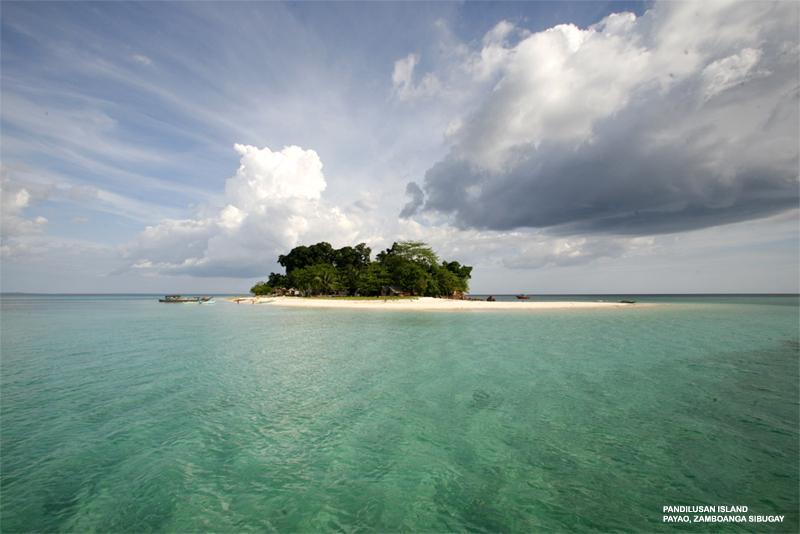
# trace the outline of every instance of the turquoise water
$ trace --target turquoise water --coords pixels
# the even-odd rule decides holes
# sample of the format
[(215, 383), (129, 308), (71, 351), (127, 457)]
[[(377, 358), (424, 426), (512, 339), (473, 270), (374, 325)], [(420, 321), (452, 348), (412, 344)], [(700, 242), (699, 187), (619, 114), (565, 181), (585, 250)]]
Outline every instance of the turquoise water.
[[(285, 309), (220, 302), (211, 306), (158, 304), (153, 297), (2, 297), (0, 410), (2, 468), (0, 514), (3, 531), (351, 531), (360, 530), (465, 531), (798, 531), (798, 388), (798, 297), (638, 297), (660, 306), (561, 312), (387, 312)], [(747, 505), (751, 514), (787, 516), (782, 525), (673, 526), (661, 524), (663, 505)]]

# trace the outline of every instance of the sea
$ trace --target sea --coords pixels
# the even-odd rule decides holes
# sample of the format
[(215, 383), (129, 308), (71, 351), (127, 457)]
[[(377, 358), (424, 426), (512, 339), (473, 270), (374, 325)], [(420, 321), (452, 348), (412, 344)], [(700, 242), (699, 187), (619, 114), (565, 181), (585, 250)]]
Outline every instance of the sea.
[[(637, 304), (619, 309), (429, 312), (283, 308), (230, 303), (218, 297), (214, 305), (160, 304), (154, 295), (5, 295), (0, 298), (0, 527), (3, 532), (272, 532), (464, 532), (798, 532), (800, 304), (797, 295), (642, 295), (532, 296), (534, 300), (636, 300)], [(770, 523), (666, 523), (665, 506), (746, 506), (745, 516), (784, 516)]]

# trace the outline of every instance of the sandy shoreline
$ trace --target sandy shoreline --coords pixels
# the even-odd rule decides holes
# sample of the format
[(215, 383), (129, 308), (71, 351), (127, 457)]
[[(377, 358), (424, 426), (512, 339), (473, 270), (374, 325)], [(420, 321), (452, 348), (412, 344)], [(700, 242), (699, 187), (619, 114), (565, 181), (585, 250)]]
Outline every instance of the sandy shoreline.
[(378, 310), (435, 311), (448, 311), (467, 310), (472, 311), (507, 310), (526, 311), (545, 310), (619, 308), (630, 307), (634, 305), (615, 302), (561, 301), (490, 302), (482, 301), (457, 300), (423, 297), (412, 299), (378, 300), (352, 300), (329, 298), (269, 297), (238, 297), (227, 300), (244, 304), (253, 304), (302, 308), (328, 308)]

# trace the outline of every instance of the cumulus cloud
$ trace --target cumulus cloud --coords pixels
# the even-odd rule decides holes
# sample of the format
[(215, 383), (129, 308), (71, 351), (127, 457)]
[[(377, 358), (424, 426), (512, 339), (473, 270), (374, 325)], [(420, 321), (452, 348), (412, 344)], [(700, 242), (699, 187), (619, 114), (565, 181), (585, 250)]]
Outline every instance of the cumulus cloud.
[(41, 215), (33, 217), (26, 214), (27, 210), (35, 203), (46, 198), (48, 192), (46, 188), (34, 186), (25, 186), (11, 179), (6, 168), (1, 168), (0, 173), (0, 255), (5, 258), (17, 257), (27, 255), (32, 249), (30, 240), (44, 232), (48, 223), (47, 219)]
[[(427, 170), (422, 187), (409, 185), (410, 202), (402, 209), (405, 217), (419, 211), (446, 214), (458, 227), (497, 230), (544, 227), (553, 234), (582, 235), (593, 233), (644, 235), (685, 231), (766, 216), (798, 205), (798, 97), (797, 26), (800, 8), (795, 3), (658, 3), (640, 19), (629, 13), (614, 14), (587, 29), (565, 24), (532, 34), (516, 31), (507, 22), (494, 27), (462, 66), (479, 95), (477, 109), (454, 122), (460, 126), (449, 134), (453, 146), (447, 156)], [(478, 92), (489, 80), (491, 90)]]
[(25, 211), (37, 201), (41, 200), (47, 196), (47, 190), (40, 187), (36, 188), (29, 186), (25, 186), (12, 180), (5, 168), (0, 171), (0, 233), (4, 246), (10, 246), (16, 239), (41, 233), (49, 220), (41, 216), (27, 217)]
[(315, 151), (290, 145), (279, 151), (238, 144), (234, 147), (240, 156), (240, 165), (235, 174), (226, 181), (224, 205), (218, 208), (204, 207), (204, 215), (195, 218), (162, 220), (159, 224), (147, 227), (125, 250), (129, 268), (137, 271), (204, 276), (254, 277), (263, 275), (273, 267), (276, 257), (300, 243), (327, 240), (344, 243), (354, 241), (361, 223), (357, 216), (327, 203), (321, 196), (327, 185), (322, 170), (322, 162)]
[(436, 93), (440, 87), (440, 83), (437, 77), (431, 73), (426, 73), (419, 82), (415, 82), (414, 70), (419, 62), (419, 56), (412, 53), (405, 57), (395, 61), (392, 77), (393, 88), (395, 93), (400, 100), (408, 100), (421, 97), (430, 96)]

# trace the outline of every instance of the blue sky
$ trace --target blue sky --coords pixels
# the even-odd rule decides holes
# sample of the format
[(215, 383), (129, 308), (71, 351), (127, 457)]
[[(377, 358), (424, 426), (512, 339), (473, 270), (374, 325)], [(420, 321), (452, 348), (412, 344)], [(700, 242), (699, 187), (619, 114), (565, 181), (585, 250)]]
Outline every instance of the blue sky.
[(326, 240), (338, 245), (365, 240), (376, 252), (398, 238), (426, 239), (446, 256), (475, 265), (474, 292), (593, 292), (798, 291), (798, 125), (797, 4), (709, 3), (703, 5), (607, 2), (471, 3), (4, 3), (2, 7), (2, 290), (59, 292), (242, 291), (274, 269), (274, 258), (297, 244)]

